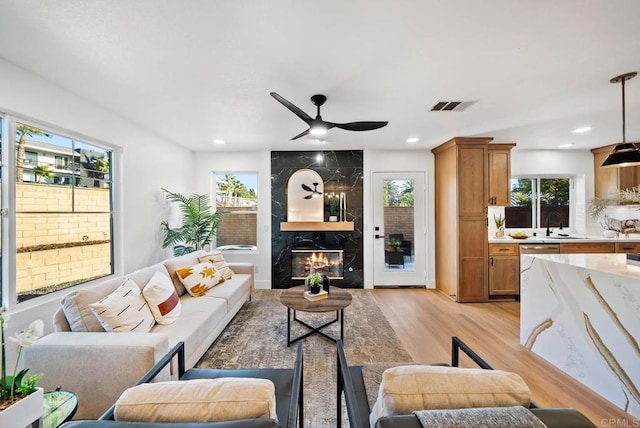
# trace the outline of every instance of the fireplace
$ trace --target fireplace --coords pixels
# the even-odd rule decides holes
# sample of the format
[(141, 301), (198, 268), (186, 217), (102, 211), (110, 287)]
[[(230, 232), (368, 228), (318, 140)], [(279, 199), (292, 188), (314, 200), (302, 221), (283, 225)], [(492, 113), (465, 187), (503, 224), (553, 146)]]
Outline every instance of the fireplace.
[(316, 272), (326, 276), (330, 279), (343, 279), (344, 267), (343, 260), (344, 250), (331, 250), (297, 249), (291, 250), (292, 275), (292, 279), (304, 279), (309, 275)]

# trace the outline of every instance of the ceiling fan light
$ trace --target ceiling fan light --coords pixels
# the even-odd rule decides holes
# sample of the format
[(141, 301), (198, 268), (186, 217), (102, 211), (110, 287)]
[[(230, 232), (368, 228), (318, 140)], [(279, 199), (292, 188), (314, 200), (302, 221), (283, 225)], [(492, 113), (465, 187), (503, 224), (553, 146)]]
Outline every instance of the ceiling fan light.
[(620, 143), (615, 146), (611, 153), (610, 153), (600, 167), (623, 167), (640, 165), (640, 148), (634, 143)]
[(311, 135), (318, 136), (326, 135), (327, 131), (327, 128), (321, 125), (315, 125), (311, 127), (309, 131)]

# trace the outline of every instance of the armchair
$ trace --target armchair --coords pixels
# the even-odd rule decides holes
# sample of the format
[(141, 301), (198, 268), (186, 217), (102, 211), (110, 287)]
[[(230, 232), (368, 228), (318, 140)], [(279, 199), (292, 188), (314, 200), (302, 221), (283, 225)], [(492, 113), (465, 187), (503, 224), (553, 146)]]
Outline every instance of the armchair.
[[(350, 426), (354, 428), (366, 428), (370, 426), (369, 418), (371, 410), (367, 394), (367, 388), (363, 374), (363, 366), (348, 366), (342, 342), (338, 340), (337, 345), (337, 425), (341, 427), (342, 413), (342, 395), (344, 394)], [(538, 408), (532, 401), (527, 410), (537, 417), (549, 428), (596, 428), (584, 415), (573, 409), (563, 408)], [(422, 424), (414, 413), (380, 417), (375, 423), (375, 428), (422, 428)], [(452, 337), (452, 358), (451, 367), (458, 367), (460, 349), (481, 368), (487, 370), (493, 370), (493, 368), (457, 337)], [(491, 409), (472, 409), (474, 410), (491, 411)], [(467, 422), (467, 426), (473, 426), (474, 422)], [(469, 410), (471, 409), (459, 409), (452, 412)], [(434, 364), (438, 366), (448, 366), (448, 364)], [(438, 412), (438, 409), (431, 412)]]
[(272, 419), (242, 419), (233, 421), (211, 422), (131, 422), (114, 420), (114, 416), (116, 405), (111, 406), (98, 420), (92, 421), (83, 420), (67, 422), (62, 428), (211, 428), (294, 428), (303, 426), (303, 362), (302, 343), (298, 344), (296, 361), (293, 369), (256, 368), (234, 369), (215, 369), (193, 368), (185, 371), (184, 343), (180, 342), (142, 377), (134, 386), (145, 384), (150, 382), (168, 366), (176, 355), (178, 360), (178, 380), (233, 378), (250, 378), (267, 379), (273, 382), (275, 389), (277, 421)]

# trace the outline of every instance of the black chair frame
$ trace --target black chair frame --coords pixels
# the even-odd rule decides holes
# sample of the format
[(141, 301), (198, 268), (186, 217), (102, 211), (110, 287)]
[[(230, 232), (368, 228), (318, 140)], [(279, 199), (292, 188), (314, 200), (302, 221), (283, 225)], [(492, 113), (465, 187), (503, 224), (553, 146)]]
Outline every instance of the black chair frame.
[[(368, 419), (362, 421), (364, 413), (368, 413), (369, 409), (365, 412), (360, 407), (357, 397), (357, 392), (354, 386), (354, 369), (361, 369), (361, 366), (348, 366), (342, 342), (338, 340), (337, 345), (337, 426), (340, 427), (342, 419), (342, 395), (344, 395), (347, 406), (347, 412), (351, 427), (358, 428), (364, 428), (370, 426)], [(493, 367), (489, 364), (459, 338), (454, 336), (452, 339), (451, 367), (459, 367), (460, 355), (460, 350), (482, 369), (493, 370)], [(529, 408), (539, 408), (532, 401)]]
[[(287, 419), (282, 426), (288, 428), (303, 427), (304, 414), (303, 413), (303, 358), (302, 343), (298, 344), (295, 364), (293, 369), (231, 369), (227, 370), (209, 369), (192, 369), (185, 371), (184, 342), (179, 342), (160, 360), (144, 375), (135, 383), (135, 386), (150, 382), (166, 367), (170, 364), (173, 358), (177, 356), (178, 379), (208, 378), (207, 372), (216, 372), (216, 376), (210, 378), (225, 377), (234, 377), (261, 378), (270, 379), (269, 374), (275, 370), (291, 372), (292, 379), (291, 386), (291, 396), (287, 411)], [(115, 403), (97, 420), (100, 421), (114, 421)], [(205, 373), (205, 377), (200, 375)]]

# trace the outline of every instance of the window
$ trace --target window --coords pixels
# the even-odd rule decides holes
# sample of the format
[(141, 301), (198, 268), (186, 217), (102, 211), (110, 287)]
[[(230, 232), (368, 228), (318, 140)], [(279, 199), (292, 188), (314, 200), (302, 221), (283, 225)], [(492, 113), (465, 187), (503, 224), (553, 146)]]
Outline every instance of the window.
[(511, 179), (511, 207), (505, 207), (506, 228), (542, 228), (547, 226), (554, 227), (570, 227), (571, 209), (571, 190), (573, 186), (573, 179), (565, 177), (523, 177)]
[(223, 210), (228, 213), (223, 215), (216, 234), (217, 248), (223, 250), (257, 250), (257, 214), (258, 204), (257, 183), (258, 173), (218, 172), (215, 176), (216, 187), (215, 196), (216, 210)]
[[(15, 134), (1, 140), (4, 150), (13, 145), (15, 149), (15, 161), (11, 168), (4, 168), (3, 203), (7, 201), (4, 195), (9, 186), (14, 186), (15, 204), (8, 204), (15, 214), (14, 233), (8, 233), (15, 238), (15, 266), (5, 266), (16, 275), (1, 287), (5, 293), (12, 287), (10, 297), (15, 293), (17, 303), (113, 273), (112, 260), (112, 246), (113, 226), (111, 170), (113, 151), (87, 141), (82, 141), (28, 123), (16, 122), (8, 116), (6, 120), (15, 123)], [(8, 223), (3, 220), (3, 226), (7, 227)]]

